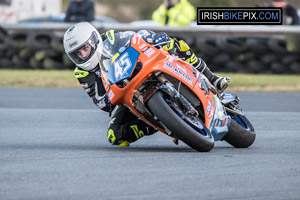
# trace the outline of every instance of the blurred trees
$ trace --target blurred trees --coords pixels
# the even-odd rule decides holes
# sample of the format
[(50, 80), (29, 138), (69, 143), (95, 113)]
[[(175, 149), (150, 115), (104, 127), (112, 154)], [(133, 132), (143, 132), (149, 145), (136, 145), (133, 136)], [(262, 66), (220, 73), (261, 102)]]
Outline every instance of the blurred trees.
[[(102, 15), (106, 16), (111, 17), (121, 22), (128, 22), (138, 20), (144, 20), (151, 19), (152, 14), (154, 10), (158, 8), (163, 1), (164, 0), (153, 0), (149, 1), (143, 0), (93, 0), (96, 4), (96, 11), (97, 15)], [(188, 0), (196, 7), (239, 7), (249, 7), (254, 6), (260, 3), (267, 2), (271, 2), (271, 0), (253, 0), (249, 1), (243, 0)], [(67, 7), (70, 0), (63, 0), (63, 10), (65, 11)], [(290, 0), (290, 2), (300, 8), (300, 1)]]

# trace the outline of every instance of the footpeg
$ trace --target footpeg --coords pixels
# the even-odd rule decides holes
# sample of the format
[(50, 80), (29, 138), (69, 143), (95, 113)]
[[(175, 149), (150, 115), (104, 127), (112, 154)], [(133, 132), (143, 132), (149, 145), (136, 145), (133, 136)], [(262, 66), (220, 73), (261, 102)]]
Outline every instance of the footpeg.
[(173, 140), (172, 140), (174, 144), (178, 145), (179, 144), (179, 140), (177, 138), (173, 138)]

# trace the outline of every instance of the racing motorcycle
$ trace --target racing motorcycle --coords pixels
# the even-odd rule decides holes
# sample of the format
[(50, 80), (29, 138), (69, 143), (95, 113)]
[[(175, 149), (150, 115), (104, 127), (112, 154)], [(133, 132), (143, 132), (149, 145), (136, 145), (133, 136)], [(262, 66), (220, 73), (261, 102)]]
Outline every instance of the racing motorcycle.
[(209, 152), (214, 146), (214, 142), (224, 140), (233, 146), (239, 148), (246, 148), (253, 144), (256, 135), (253, 126), (244, 114), (238, 104), (240, 100), (237, 96), (221, 93), (219, 95), (214, 87), (203, 74), (196, 70), (193, 66), (182, 60), (144, 41), (139, 33), (130, 32), (119, 32), (103, 41), (103, 54), (100, 63), (103, 83), (110, 102), (115, 105), (125, 105), (138, 117), (156, 129), (172, 137), (174, 142), (177, 144), (179, 139), (195, 150), (202, 152)]

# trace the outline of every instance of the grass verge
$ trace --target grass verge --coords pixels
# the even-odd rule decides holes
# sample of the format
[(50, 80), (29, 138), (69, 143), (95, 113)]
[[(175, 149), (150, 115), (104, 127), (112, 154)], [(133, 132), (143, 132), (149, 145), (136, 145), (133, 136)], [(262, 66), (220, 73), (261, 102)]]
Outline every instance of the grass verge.
[(79, 88), (80, 86), (77, 81), (72, 70), (0, 70), (0, 87), (27, 87), (50, 88)]
[[(0, 87), (19, 87), (60, 88), (80, 88), (80, 86), (74, 75), (72, 70), (62, 70), (58, 71), (54, 70), (46, 71), (48, 70), (0, 70)], [(231, 81), (230, 86), (228, 89), (230, 91), (257, 91), (280, 92), (300, 92), (300, 75), (267, 75), (237, 74), (227, 74), (222, 73), (218, 75), (231, 77)]]

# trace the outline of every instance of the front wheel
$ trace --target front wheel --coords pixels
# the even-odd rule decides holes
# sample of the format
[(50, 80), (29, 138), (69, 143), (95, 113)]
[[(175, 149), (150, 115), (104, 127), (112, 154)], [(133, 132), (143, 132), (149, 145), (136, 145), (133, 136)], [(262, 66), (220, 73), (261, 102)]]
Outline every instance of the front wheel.
[(201, 152), (207, 152), (211, 150), (214, 146), (214, 139), (212, 135), (208, 129), (204, 126), (200, 118), (191, 117), (186, 115), (185, 113), (181, 111), (179, 106), (177, 106), (175, 102), (171, 100), (169, 96), (165, 94), (160, 92), (156, 92), (148, 101), (148, 105), (150, 109), (153, 113), (171, 132), (173, 134), (179, 139), (194, 149)]
[(227, 142), (233, 146), (237, 148), (246, 148), (250, 146), (254, 143), (256, 136), (256, 134), (252, 125), (248, 119), (245, 116), (231, 115), (232, 120), (231, 121), (228, 132), (224, 137), (223, 139)]

